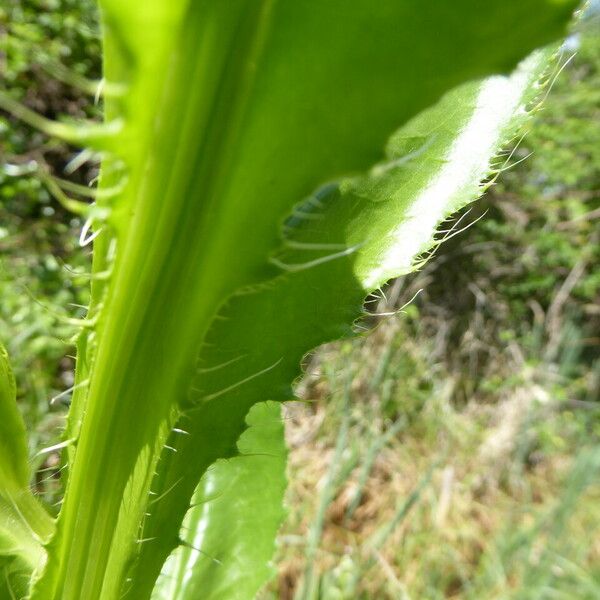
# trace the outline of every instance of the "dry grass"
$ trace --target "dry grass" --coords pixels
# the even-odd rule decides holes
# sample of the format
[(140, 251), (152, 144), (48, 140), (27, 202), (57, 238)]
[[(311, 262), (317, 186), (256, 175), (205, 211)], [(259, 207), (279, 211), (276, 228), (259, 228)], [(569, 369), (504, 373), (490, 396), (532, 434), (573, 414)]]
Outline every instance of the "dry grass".
[[(263, 597), (293, 600), (370, 598), (409, 599), (599, 598), (600, 585), (600, 448), (587, 443), (579, 417), (554, 398), (551, 380), (523, 359), (523, 354), (508, 347), (501, 361), (495, 354), (493, 368), (510, 371), (513, 383), (479, 393), (467, 404), (457, 400), (465, 389), (458, 375), (450, 370), (438, 343), (407, 336), (406, 319), (392, 318), (363, 339), (323, 348), (310, 365), (299, 390), (306, 402), (296, 402), (286, 407), (287, 436), (290, 449), (290, 486), (286, 500), (291, 514), (280, 535), (279, 576)], [(392, 426), (396, 431), (381, 449), (373, 450)], [(363, 487), (360, 483), (371, 455), (375, 456)], [(316, 540), (313, 565), (310, 539)], [(321, 527), (318, 506), (325, 506)], [(363, 493), (356, 503), (357, 489)]]

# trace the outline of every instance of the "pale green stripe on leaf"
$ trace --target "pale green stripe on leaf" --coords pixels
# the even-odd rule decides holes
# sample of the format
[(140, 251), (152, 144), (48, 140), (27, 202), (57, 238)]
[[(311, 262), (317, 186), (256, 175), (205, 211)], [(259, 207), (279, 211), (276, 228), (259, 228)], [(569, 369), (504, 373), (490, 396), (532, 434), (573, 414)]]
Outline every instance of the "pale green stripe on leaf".
[[(371, 179), (391, 191), (387, 197), (374, 193), (374, 200), (388, 200), (391, 205), (387, 221), (396, 223), (384, 231), (375, 227), (367, 235), (369, 239), (378, 238), (376, 243), (360, 249), (355, 272), (367, 290), (372, 290), (388, 280), (412, 269), (415, 257), (430, 249), (434, 231), (441, 221), (478, 196), (482, 192), (481, 183), (493, 170), (490, 160), (523, 124), (527, 116), (527, 103), (535, 93), (536, 83), (548, 63), (549, 51), (538, 51), (523, 62), (510, 77), (494, 76), (476, 86), (471, 84), (447, 94), (436, 107), (424, 112), (408, 124), (392, 139), (388, 150), (392, 158), (404, 159), (408, 141), (416, 139), (422, 140), (422, 155), (416, 148), (414, 160), (406, 156), (410, 163), (386, 176), (375, 173)], [(399, 218), (393, 211), (393, 204), (407, 197), (411, 198), (410, 205)], [(402, 170), (413, 170), (414, 175), (408, 178)], [(454, 123), (463, 116), (463, 124)], [(438, 139), (443, 146), (436, 148)], [(458, 117), (448, 118), (454, 112)], [(351, 244), (357, 235), (353, 232)], [(364, 184), (358, 183), (359, 190)]]

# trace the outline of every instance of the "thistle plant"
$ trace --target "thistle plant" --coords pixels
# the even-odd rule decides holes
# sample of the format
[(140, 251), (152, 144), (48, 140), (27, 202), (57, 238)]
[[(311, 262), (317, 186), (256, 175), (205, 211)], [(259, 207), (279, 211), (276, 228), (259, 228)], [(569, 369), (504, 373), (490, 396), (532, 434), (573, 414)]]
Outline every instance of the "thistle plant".
[(25, 431), (14, 404), (14, 387), (5, 355), (1, 357), (0, 551), (4, 572), (2, 597), (27, 597), (33, 600), (252, 598), (270, 576), (275, 536), (284, 515), (285, 455), (279, 405), (290, 398), (303, 356), (321, 343), (353, 334), (366, 296), (381, 289), (389, 279), (416, 269), (440, 240), (435, 234), (438, 224), (480, 195), (504, 166), (496, 152), (521, 131), (539, 96), (544, 69), (577, 4), (572, 0), (434, 1), (422, 7), (409, 0), (228, 0), (101, 0), (104, 71), (104, 124), (51, 123), (0, 94), (0, 106), (54, 136), (90, 148), (103, 156), (100, 180), (91, 205), (68, 198), (64, 181), (45, 175), (46, 184), (63, 203), (86, 217), (81, 244), (93, 244), (90, 305), (77, 340), (77, 368), (71, 408), (62, 443), (66, 492), (56, 523), (29, 490)]

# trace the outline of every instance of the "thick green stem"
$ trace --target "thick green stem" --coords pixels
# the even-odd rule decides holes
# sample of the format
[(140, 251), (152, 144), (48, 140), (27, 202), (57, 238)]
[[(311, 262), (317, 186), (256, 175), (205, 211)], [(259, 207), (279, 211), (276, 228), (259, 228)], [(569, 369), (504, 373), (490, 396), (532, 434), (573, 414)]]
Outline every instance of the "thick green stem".
[[(145, 146), (157, 148), (131, 170), (126, 191), (115, 208), (118, 251), (105, 301), (111, 312), (101, 317), (96, 331), (97, 339), (82, 423), (60, 522), (60, 544), (49, 568), (56, 569), (51, 591), (40, 586), (40, 599), (118, 599), (128, 563), (142, 540), (137, 539), (149, 499), (150, 482), (167, 436), (177, 417), (177, 408), (188, 392), (202, 338), (221, 299), (235, 283), (223, 275), (218, 256), (221, 247), (227, 243), (228, 229), (215, 227), (219, 186), (227, 181), (221, 174), (227, 168), (244, 102), (244, 82), (250, 83), (249, 61), (259, 49), (261, 28), (255, 24), (263, 18), (266, 3), (237, 3), (237, 11), (205, 11), (199, 2), (187, 15), (197, 21), (192, 37), (182, 42), (179, 51), (168, 57), (171, 75), (169, 88), (157, 92), (162, 105), (162, 125)], [(164, 139), (175, 147), (168, 163), (164, 163)], [(234, 86), (241, 90), (233, 103)], [(135, 138), (136, 130), (125, 133)]]

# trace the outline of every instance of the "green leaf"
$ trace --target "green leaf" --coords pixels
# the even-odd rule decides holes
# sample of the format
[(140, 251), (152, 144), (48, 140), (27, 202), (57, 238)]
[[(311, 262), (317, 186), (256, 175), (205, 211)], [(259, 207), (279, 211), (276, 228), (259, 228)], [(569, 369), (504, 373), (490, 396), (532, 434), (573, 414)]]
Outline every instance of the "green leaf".
[[(286, 399), (301, 356), (317, 343), (348, 333), (366, 291), (411, 265), (412, 254), (425, 249), (435, 223), (474, 191), (519, 95), (497, 101), (487, 113), (497, 125), (481, 137), (461, 138), (463, 119), (478, 124), (479, 93), (457, 111), (455, 123), (419, 146), (401, 136), (405, 148), (396, 165), (383, 165), (364, 179), (342, 179), (376, 164), (390, 134), (459, 83), (512, 69), (531, 50), (560, 36), (576, 3), (570, 0), (433, 1), (424, 8), (408, 0), (381, 0), (375, 9), (369, 0), (250, 0), (215, 1), (104, 0), (105, 75), (110, 83), (129, 86), (125, 96), (105, 99), (107, 121), (123, 119), (123, 128), (113, 140), (113, 152), (124, 161), (128, 177), (122, 193), (110, 201), (98, 199), (98, 207), (109, 214), (97, 239), (100, 265), (111, 265), (112, 277), (94, 293), (94, 332), (81, 343), (79, 382), (90, 380), (76, 395), (69, 437), (78, 437), (57, 535), (49, 548), (49, 564), (32, 597), (47, 600), (91, 598), (148, 597), (166, 555), (177, 543), (177, 531), (199, 478), (214, 460), (234, 454), (248, 408), (258, 401)], [(468, 171), (454, 171), (463, 159), (453, 143), (466, 139), (475, 143)], [(385, 173), (406, 175), (405, 193), (388, 198)], [(114, 188), (116, 157), (104, 166), (102, 188)], [(176, 420), (192, 434), (167, 441)], [(427, 163), (402, 159), (435, 151)], [(312, 194), (324, 184), (343, 180), (342, 185), (322, 188), (316, 199)], [(151, 490), (162, 499), (147, 511)], [(421, 227), (411, 209), (428, 216)]]
[[(340, 185), (330, 186), (298, 208), (286, 224), (286, 239), (277, 260), (288, 265), (309, 263), (309, 268), (286, 272), (266, 284), (236, 293), (223, 307), (207, 335), (190, 397), (177, 427), (190, 435), (173, 434), (167, 445), (177, 451), (165, 450), (152, 489), (162, 500), (154, 505), (144, 527), (143, 538), (154, 540), (142, 546), (135, 572), (148, 573), (161, 567), (166, 549), (178, 543), (174, 533), (186, 510), (197, 476), (218, 457), (233, 454), (235, 441), (244, 427), (244, 416), (251, 405), (264, 399), (286, 400), (292, 397), (291, 382), (299, 375), (301, 358), (308, 350), (330, 340), (353, 334), (352, 323), (361, 312), (363, 297), (380, 283), (382, 254), (388, 253), (398, 260), (386, 268), (398, 273), (412, 269), (414, 256), (430, 248), (436, 224), (481, 193), (481, 181), (490, 171), (490, 156), (526, 120), (526, 112), (516, 110), (526, 104), (548, 55), (538, 53), (510, 78), (496, 78), (477, 84), (468, 84), (450, 93), (437, 105), (412, 120), (390, 140), (387, 160), (365, 177), (342, 181)], [(324, 239), (343, 248), (356, 246), (356, 252), (340, 256), (339, 250), (320, 246)], [(415, 211), (431, 211), (423, 227), (414, 218)], [(430, 189), (439, 189), (442, 180), (444, 187), (432, 206)], [(480, 139), (471, 144), (474, 129)], [(401, 254), (394, 249), (400, 239)], [(302, 218), (303, 213), (319, 218)]]
[(28, 461), (28, 453), (25, 426), (16, 404), (16, 385), (9, 362), (8, 355), (4, 347), (0, 343), (0, 494), (4, 495), (28, 486), (30, 475)]
[(271, 402), (255, 404), (246, 418), (248, 428), (237, 443), (239, 454), (235, 458), (219, 460), (206, 471), (193, 497), (192, 505), (185, 518), (182, 529), (183, 544), (167, 561), (152, 597), (158, 600), (193, 600), (201, 597), (206, 600), (243, 600), (253, 597), (275, 571), (269, 562), (274, 552), (274, 539), (285, 514), (282, 505), (286, 483), (285, 472), (287, 454), (284, 441), (280, 404)]
[(53, 530), (53, 521), (29, 490), (29, 480), (30, 474), (25, 427), (16, 403), (16, 386), (5, 348), (0, 343), (0, 579), (12, 594), (20, 594), (26, 591), (28, 579), (34, 569), (42, 567), (45, 558), (42, 543), (48, 539)]

